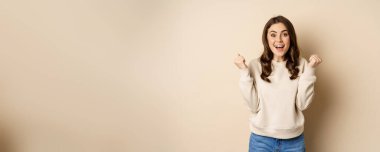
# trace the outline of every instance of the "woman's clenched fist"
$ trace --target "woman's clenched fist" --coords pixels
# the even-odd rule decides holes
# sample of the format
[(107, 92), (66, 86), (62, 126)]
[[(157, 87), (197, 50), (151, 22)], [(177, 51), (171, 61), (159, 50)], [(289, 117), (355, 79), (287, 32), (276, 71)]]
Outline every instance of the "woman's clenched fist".
[(322, 59), (316, 55), (311, 55), (309, 59), (309, 63), (308, 64), (309, 66), (314, 68), (318, 66), (322, 61)]
[(248, 67), (245, 62), (245, 58), (239, 54), (238, 55), (235, 59), (234, 64), (240, 69), (247, 69)]

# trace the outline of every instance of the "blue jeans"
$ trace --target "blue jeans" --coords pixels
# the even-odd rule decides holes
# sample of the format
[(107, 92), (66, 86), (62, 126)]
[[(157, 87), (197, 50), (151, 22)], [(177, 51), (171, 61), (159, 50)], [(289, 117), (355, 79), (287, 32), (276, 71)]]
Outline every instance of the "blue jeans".
[(249, 152), (305, 152), (304, 135), (302, 134), (299, 136), (294, 138), (288, 139), (279, 139), (270, 137), (262, 136), (252, 133), (251, 132), (249, 147)]

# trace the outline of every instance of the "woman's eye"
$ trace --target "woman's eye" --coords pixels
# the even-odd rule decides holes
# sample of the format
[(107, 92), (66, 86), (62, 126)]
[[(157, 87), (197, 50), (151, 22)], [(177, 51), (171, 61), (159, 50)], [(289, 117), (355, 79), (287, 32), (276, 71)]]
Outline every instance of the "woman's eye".
[(272, 37), (273, 37), (277, 36), (274, 34), (269, 35)]
[(282, 34), (286, 37), (288, 36), (288, 33), (286, 33)]

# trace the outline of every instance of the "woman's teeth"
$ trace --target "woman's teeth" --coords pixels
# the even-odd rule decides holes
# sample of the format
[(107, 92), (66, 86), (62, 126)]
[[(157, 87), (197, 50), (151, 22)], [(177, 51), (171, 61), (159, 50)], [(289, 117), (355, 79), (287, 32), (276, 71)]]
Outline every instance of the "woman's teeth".
[(285, 46), (283, 45), (275, 45), (275, 48), (283, 48)]

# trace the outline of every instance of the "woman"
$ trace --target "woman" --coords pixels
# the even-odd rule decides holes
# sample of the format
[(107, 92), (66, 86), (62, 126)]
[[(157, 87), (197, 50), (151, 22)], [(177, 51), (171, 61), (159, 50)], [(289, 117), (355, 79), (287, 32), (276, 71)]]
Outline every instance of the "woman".
[(251, 133), (249, 147), (249, 152), (272, 152), (276, 151), (285, 152), (304, 152), (305, 148), (303, 132), (304, 128), (304, 117), (302, 113), (311, 103), (314, 93), (314, 84), (316, 80), (315, 69), (322, 61), (317, 55), (313, 55), (309, 58), (309, 62), (300, 56), (300, 51), (297, 44), (295, 29), (290, 21), (286, 18), (282, 16), (277, 16), (270, 19), (266, 24), (263, 31), (262, 40), (264, 46), (264, 50), (260, 58), (254, 59), (247, 65), (243, 56), (242, 57), (239, 53), (235, 60), (235, 64), (240, 70), (241, 75), (240, 80), (240, 89), (251, 113), (250, 122)]

